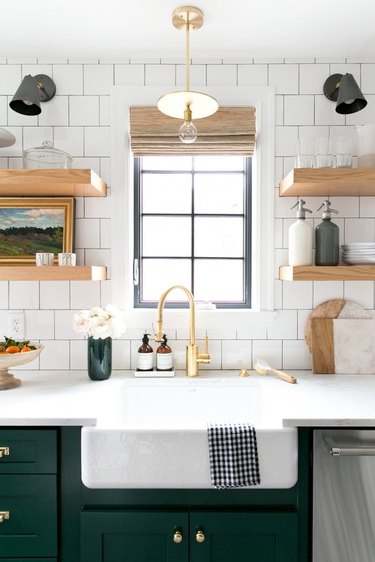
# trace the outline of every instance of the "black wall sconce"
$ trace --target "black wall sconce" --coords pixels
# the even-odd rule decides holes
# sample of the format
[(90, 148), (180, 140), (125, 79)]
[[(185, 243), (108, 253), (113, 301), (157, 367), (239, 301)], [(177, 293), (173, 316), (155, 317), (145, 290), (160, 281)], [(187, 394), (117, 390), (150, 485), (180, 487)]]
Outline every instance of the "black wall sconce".
[(34, 76), (29, 75), (25, 76), (15, 94), (9, 104), (12, 110), (23, 115), (37, 115), (41, 113), (40, 103), (49, 101), (54, 97), (56, 90), (56, 86), (52, 79), (45, 75), (41, 74)]
[(323, 92), (328, 99), (332, 101), (336, 101), (336, 112), (340, 114), (349, 114), (357, 112), (365, 108), (367, 104), (367, 102), (352, 74), (348, 73), (344, 75), (340, 74), (332, 74), (325, 82), (323, 88)]

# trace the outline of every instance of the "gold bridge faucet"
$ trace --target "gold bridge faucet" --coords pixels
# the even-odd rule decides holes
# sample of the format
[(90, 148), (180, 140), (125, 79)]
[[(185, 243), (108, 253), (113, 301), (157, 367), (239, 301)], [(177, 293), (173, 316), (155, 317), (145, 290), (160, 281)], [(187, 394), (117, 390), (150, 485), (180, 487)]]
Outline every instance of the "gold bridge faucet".
[(200, 353), (195, 341), (195, 302), (192, 293), (185, 287), (181, 285), (174, 285), (161, 294), (159, 301), (157, 311), (157, 330), (155, 336), (155, 342), (161, 342), (164, 334), (163, 327), (163, 310), (166, 299), (170, 292), (175, 289), (181, 289), (186, 295), (189, 303), (190, 317), (190, 341), (186, 348), (186, 375), (192, 377), (199, 376), (199, 363), (209, 364), (211, 361), (211, 357), (208, 351), (208, 340), (206, 335), (205, 344), (205, 353)]

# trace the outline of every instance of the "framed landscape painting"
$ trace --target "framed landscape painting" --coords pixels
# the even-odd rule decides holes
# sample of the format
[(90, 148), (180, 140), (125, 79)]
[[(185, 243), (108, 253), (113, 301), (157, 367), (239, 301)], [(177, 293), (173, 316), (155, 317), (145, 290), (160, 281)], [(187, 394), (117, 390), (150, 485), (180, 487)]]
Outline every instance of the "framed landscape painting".
[(21, 197), (10, 198), (6, 197), (0, 197), (0, 265), (23, 265), (35, 263), (35, 253), (40, 252), (54, 253), (56, 261), (58, 252), (72, 252), (73, 242), (74, 207), (74, 197), (35, 197), (31, 198)]

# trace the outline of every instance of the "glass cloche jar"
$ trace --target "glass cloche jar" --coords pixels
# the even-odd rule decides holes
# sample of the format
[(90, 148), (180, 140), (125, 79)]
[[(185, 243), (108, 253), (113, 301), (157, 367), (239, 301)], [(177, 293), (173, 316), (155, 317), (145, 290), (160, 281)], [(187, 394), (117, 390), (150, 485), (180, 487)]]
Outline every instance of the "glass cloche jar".
[(23, 169), (70, 169), (72, 164), (72, 156), (65, 152), (54, 147), (54, 145), (52, 141), (47, 140), (42, 143), (42, 146), (27, 149), (23, 151)]

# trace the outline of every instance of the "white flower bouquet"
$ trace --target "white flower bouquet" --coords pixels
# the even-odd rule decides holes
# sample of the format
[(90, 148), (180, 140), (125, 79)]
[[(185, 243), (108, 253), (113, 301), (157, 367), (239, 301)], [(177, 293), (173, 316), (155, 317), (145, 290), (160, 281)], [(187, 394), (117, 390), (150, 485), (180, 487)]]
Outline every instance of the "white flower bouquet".
[(90, 310), (83, 310), (74, 314), (73, 319), (73, 328), (75, 332), (84, 334), (95, 339), (104, 339), (108, 337), (112, 337), (115, 338), (121, 336), (125, 329), (125, 325), (123, 319), (121, 311), (115, 306), (110, 304), (105, 309), (97, 307), (95, 307)]

